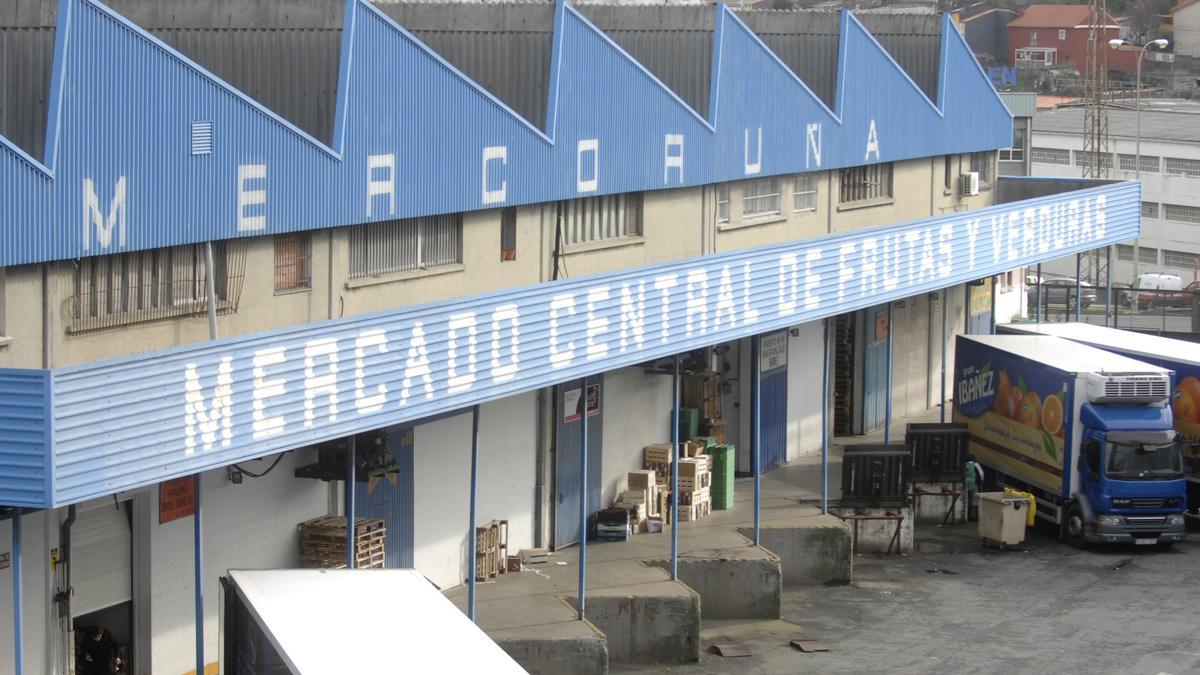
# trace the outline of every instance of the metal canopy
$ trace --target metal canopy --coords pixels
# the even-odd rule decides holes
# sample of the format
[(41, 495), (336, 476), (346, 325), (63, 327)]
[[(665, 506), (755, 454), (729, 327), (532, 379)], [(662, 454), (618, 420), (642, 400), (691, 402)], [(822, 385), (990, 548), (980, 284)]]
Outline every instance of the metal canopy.
[(6, 231), (0, 266), (515, 205), (668, 188), (994, 149), (1011, 144), (1011, 117), (949, 19), (942, 25), (936, 96), (930, 98), (849, 11), (840, 16), (837, 82), (832, 107), (823, 102), (724, 4), (716, 7), (707, 113), (701, 116), (621, 47), (569, 5), (556, 8), (545, 127), (530, 123), (364, 0), (347, 0), (331, 143), (313, 137), (94, 0), (62, 0), (57, 26), (44, 159), (39, 161), (0, 137), (0, 222)]
[(0, 504), (49, 507), (67, 504), (364, 431), (420, 419), (582, 377), (949, 287), (1032, 263), (1131, 239), (1140, 233), (1139, 184), (1127, 182), (913, 222), (647, 266), (185, 346), (52, 370), (0, 369)]

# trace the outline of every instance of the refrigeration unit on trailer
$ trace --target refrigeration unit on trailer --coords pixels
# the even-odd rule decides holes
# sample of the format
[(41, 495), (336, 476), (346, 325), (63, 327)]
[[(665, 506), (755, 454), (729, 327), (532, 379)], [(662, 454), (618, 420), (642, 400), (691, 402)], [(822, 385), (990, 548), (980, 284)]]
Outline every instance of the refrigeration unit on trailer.
[(955, 359), (954, 419), (968, 425), (968, 450), (999, 483), (1032, 492), (1038, 500), (1038, 516), (1059, 525), (1063, 538), (1078, 547), (1088, 543), (1172, 544), (1183, 539), (1186, 484), (1170, 406), (1170, 370), (1060, 338), (1043, 336), (998, 335), (994, 336), (958, 336)]

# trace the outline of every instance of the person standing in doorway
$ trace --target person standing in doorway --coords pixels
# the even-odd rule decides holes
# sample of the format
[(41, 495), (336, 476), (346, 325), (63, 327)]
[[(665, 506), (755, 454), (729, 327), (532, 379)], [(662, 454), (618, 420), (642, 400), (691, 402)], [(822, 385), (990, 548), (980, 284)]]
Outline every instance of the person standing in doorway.
[(115, 672), (113, 668), (114, 651), (111, 636), (107, 630), (98, 626), (92, 626), (87, 629), (87, 634), (83, 642), (82, 651), (78, 658), (82, 661), (81, 675), (111, 675)]

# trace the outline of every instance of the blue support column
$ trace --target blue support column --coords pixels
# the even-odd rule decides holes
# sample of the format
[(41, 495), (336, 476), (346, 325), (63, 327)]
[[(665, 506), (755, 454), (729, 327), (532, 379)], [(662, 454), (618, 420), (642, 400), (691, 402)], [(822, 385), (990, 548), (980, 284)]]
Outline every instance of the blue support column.
[(828, 513), (828, 461), (829, 441), (828, 414), (830, 403), (829, 381), (830, 377), (830, 356), (829, 319), (824, 319), (822, 323), (823, 337), (823, 347), (821, 413), (822, 435), (821, 456), (822, 478), (821, 505), (822, 513)]
[(14, 508), (12, 516), (12, 555), (13, 603), (14, 657), (15, 673), (19, 675), (23, 674), (23, 610), (22, 587), (22, 564), (21, 537), (22, 513), (20, 508)]
[(1042, 268), (1041, 263), (1038, 263), (1037, 268), (1037, 282), (1035, 306), (1035, 323), (1041, 323), (1042, 296), (1043, 287), (1042, 280)]
[(678, 357), (673, 357), (673, 366), (672, 389), (673, 403), (671, 437), (672, 452), (671, 473), (671, 558), (670, 571), (672, 580), (677, 580), (678, 542), (678, 465), (680, 440), (679, 435), (681, 397), (680, 390), (680, 361)]
[(939, 292), (942, 302), (941, 351), (940, 357), (941, 361), (940, 372), (940, 401), (939, 405), (940, 413), (940, 422), (945, 423), (946, 419), (946, 371), (948, 346), (947, 342), (948, 324), (948, 317), (949, 289), (943, 289)]
[(754, 543), (757, 547), (760, 543), (761, 491), (761, 376), (760, 368), (761, 350), (761, 338), (758, 334), (752, 338), (752, 392), (751, 396), (752, 416), (752, 466), (754, 481)]
[(587, 524), (590, 492), (589, 488), (588, 469), (589, 462), (588, 451), (588, 403), (587, 382), (585, 378), (580, 381), (581, 393), (581, 416), (580, 420), (581, 446), (581, 489), (579, 519), (580, 530), (579, 541), (578, 606), (578, 619), (582, 621), (585, 617), (586, 599), (585, 595), (586, 587), (586, 556), (588, 531)]
[(204, 652), (204, 617), (203, 594), (203, 553), (202, 542), (203, 538), (202, 515), (202, 473), (197, 473), (194, 478), (194, 582), (195, 642), (195, 661), (197, 674), (203, 674), (205, 661)]
[(997, 322), (996, 318), (997, 302), (997, 281), (999, 277), (997, 276), (991, 278), (991, 305), (989, 331), (992, 335), (996, 334), (996, 328)]
[(1082, 295), (1081, 292), (1081, 266), (1082, 254), (1076, 253), (1076, 269), (1075, 300), (1075, 321), (1079, 322), (1081, 318)]
[(1104, 326), (1110, 327), (1110, 317), (1112, 306), (1112, 272), (1111, 268), (1112, 260), (1112, 245), (1106, 248), (1106, 266), (1105, 303), (1105, 321)]
[(884, 428), (884, 444), (890, 443), (892, 420), (893, 372), (893, 303), (888, 301), (887, 309), (886, 367), (885, 413)]
[(469, 533), (468, 576), (468, 618), (474, 622), (476, 614), (476, 596), (477, 574), (476, 564), (477, 554), (477, 488), (479, 437), (479, 406), (472, 406), (472, 434), (471, 449), (469, 511)]
[(350, 435), (347, 441), (347, 472), (345, 490), (345, 506), (347, 522), (347, 543), (346, 547), (347, 561), (347, 569), (355, 569), (356, 537), (355, 519), (356, 511), (355, 497), (356, 477), (356, 436)]

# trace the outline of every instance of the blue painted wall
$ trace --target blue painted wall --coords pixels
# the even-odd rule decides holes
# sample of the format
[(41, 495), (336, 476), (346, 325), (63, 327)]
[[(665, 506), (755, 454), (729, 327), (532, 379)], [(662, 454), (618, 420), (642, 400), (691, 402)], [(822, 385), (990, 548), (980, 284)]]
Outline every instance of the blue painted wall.
[[(546, 130), (533, 127), (363, 0), (348, 0), (336, 114), (331, 145), (310, 137), (94, 0), (61, 0), (44, 165), (0, 137), (0, 266), (190, 243), (630, 191), (640, 191), (1007, 147), (1012, 120), (950, 20), (943, 23), (938, 100), (931, 102), (851, 14), (843, 13), (836, 104), (831, 111), (726, 7), (717, 6), (709, 118), (701, 117), (569, 5), (557, 8)], [(211, 151), (193, 155), (193, 123), (211, 124)]]

